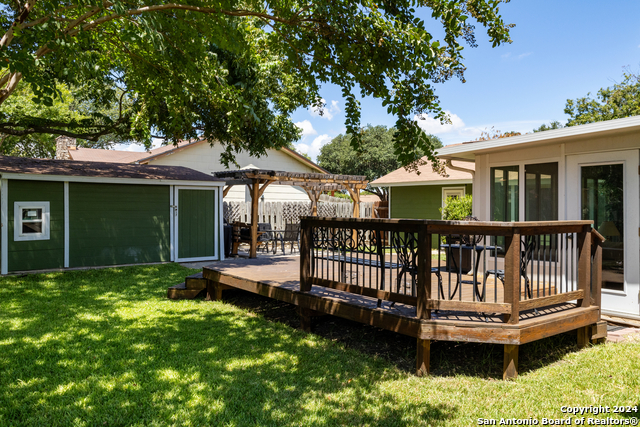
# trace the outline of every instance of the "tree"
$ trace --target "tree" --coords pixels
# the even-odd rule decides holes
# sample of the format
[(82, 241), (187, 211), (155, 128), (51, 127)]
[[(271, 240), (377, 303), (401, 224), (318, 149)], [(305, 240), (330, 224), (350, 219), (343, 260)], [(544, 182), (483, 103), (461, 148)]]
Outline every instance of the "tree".
[(615, 84), (611, 87), (600, 89), (597, 94), (596, 99), (590, 98), (590, 93), (585, 97), (572, 100), (568, 99), (564, 112), (570, 116), (566, 126), (572, 126), (638, 115), (640, 115), (640, 75), (633, 73), (627, 69), (623, 75), (623, 81)]
[[(73, 97), (91, 112), (86, 120), (45, 119), (39, 116), (21, 117), (19, 121), (3, 110), (0, 119), (0, 132), (11, 135), (60, 134), (93, 141), (110, 134), (150, 144), (154, 135), (171, 142), (197, 137), (218, 141), (226, 148), (222, 161), (233, 162), (235, 152), (246, 151), (256, 156), (300, 138), (299, 132), (288, 116), (299, 106), (321, 107), (320, 85), (329, 82), (341, 86), (345, 100), (346, 126), (355, 148), (361, 144), (359, 95), (376, 97), (396, 119), (395, 151), (403, 165), (414, 161), (417, 148), (433, 158), (428, 139), (412, 117), (426, 113), (447, 120), (432, 86), (456, 76), (465, 81), (461, 41), (475, 47), (474, 23), (485, 27), (493, 46), (508, 42), (511, 24), (505, 24), (499, 14), (500, 0), (448, 1), (419, 1), (417, 5), (430, 7), (432, 17), (441, 23), (443, 37), (440, 41), (427, 31), (425, 22), (415, 16), (414, 2), (407, 0), (374, 2), (343, 0), (272, 1), (192, 0), (188, 2), (155, 4), (140, 0), (72, 0), (62, 3), (51, 0), (3, 0), (0, 21), (4, 34), (0, 40), (0, 58), (4, 68), (0, 74), (0, 105), (13, 97), (20, 81), (28, 84), (38, 102), (50, 107), (59, 96), (60, 84), (72, 89)], [(118, 105), (116, 116), (100, 113), (100, 105)]]
[[(20, 84), (14, 94), (2, 106), (1, 114), (15, 121), (27, 123), (37, 117), (37, 121), (32, 125), (37, 126), (47, 123), (64, 121), (68, 123), (91, 120), (90, 111), (88, 113), (86, 106), (76, 103), (69, 89), (60, 85), (58, 95), (50, 106), (32, 101), (34, 96), (28, 85)], [(17, 136), (6, 134), (0, 135), (0, 154), (5, 155), (42, 158), (54, 158), (56, 153), (56, 135), (47, 133), (32, 133), (24, 136)], [(119, 142), (126, 142), (116, 135), (109, 134), (101, 136), (94, 141), (78, 140), (76, 145), (85, 147), (98, 148), (107, 148)], [(114, 116), (113, 106), (108, 106), (99, 107), (98, 111), (104, 114)]]
[(550, 125), (544, 124), (543, 124), (539, 127), (533, 130), (534, 134), (536, 132), (540, 132), (550, 130), (560, 129), (564, 127), (564, 125), (560, 122), (556, 120), (557, 121), (552, 121), (548, 124)]
[(522, 133), (514, 131), (502, 132), (493, 127), (490, 129), (486, 129), (481, 132), (481, 136), (474, 141), (482, 141), (496, 139), (522, 135), (520, 134)]
[[(361, 136), (361, 143), (357, 151), (353, 148), (351, 134), (339, 135), (330, 142), (322, 147), (318, 160), (320, 166), (335, 174), (358, 175), (365, 175), (370, 182), (402, 166), (396, 154), (394, 144), (394, 136), (397, 129), (380, 125), (376, 126), (368, 125), (359, 132)], [(387, 200), (388, 190), (384, 188), (367, 186), (367, 190), (377, 195), (383, 200)], [(442, 147), (442, 141), (436, 136), (428, 134), (430, 151)], [(414, 154), (418, 158), (424, 157), (424, 153), (418, 151)]]

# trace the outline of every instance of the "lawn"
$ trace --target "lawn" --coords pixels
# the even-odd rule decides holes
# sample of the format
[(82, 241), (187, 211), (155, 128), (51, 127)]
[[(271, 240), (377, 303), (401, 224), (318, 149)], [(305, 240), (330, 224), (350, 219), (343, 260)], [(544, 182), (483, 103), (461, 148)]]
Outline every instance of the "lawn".
[[(375, 425), (413, 426), (428, 425), (477, 425), (477, 418), (507, 418), (566, 418), (561, 406), (618, 405), (640, 406), (640, 344), (605, 344), (577, 351), (572, 336), (548, 340), (523, 348), (523, 374), (513, 383), (493, 379), (501, 370), (499, 346), (434, 343), (434, 377), (414, 377), (404, 365), (327, 336), (307, 334), (231, 302), (167, 301), (166, 287), (180, 282), (193, 271), (174, 264), (0, 278), (0, 425), (68, 426), (161, 425), (221, 426), (270, 425), (276, 426)], [(406, 345), (407, 338), (388, 333), (380, 346)], [(600, 414), (629, 422), (638, 414)], [(456, 372), (450, 360), (459, 365), (469, 363)], [(364, 328), (361, 337), (372, 336)], [(243, 299), (240, 292), (230, 299)]]

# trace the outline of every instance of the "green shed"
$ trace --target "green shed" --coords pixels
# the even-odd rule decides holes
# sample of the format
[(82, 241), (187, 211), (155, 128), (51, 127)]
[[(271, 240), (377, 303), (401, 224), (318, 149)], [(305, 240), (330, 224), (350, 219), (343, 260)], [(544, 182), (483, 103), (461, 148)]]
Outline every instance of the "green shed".
[(418, 168), (419, 173), (401, 168), (371, 182), (372, 186), (389, 188), (389, 218), (422, 219), (432, 219), (437, 220), (442, 219), (440, 209), (448, 197), (461, 197), (467, 194), (472, 194), (473, 173), (475, 164), (471, 162), (462, 162), (456, 161), (454, 165), (446, 167), (444, 176), (433, 170), (430, 161), (425, 157), (426, 164)]
[(32, 159), (0, 156), (0, 219), (1, 223), (0, 272), (5, 275), (10, 272), (177, 261), (219, 260), (223, 258), (222, 180), (184, 167)]

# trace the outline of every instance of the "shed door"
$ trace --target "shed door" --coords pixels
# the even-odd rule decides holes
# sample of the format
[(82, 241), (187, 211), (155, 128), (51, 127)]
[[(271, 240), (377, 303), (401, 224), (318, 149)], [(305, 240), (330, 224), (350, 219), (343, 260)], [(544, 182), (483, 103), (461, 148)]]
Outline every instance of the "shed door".
[(218, 220), (219, 216), (218, 205), (218, 190), (209, 188), (176, 188), (176, 204), (177, 208), (176, 221), (176, 232), (175, 241), (177, 258), (179, 262), (218, 259)]
[(594, 220), (594, 226), (607, 240), (603, 243), (602, 294), (602, 309), (609, 312), (637, 315), (640, 308), (638, 299), (639, 295), (640, 270), (638, 261), (639, 247), (638, 231), (640, 224), (638, 212), (638, 174), (639, 154), (637, 150), (567, 156), (567, 205), (568, 219)]

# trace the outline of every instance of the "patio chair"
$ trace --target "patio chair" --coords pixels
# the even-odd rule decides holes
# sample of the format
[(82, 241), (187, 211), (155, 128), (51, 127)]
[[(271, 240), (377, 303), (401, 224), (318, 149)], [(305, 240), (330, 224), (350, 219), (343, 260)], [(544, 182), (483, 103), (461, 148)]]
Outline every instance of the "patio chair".
[[(417, 253), (417, 240), (413, 233), (391, 233), (391, 245), (396, 254), (399, 270), (397, 274), (397, 292), (400, 293), (401, 284), (403, 279), (407, 273), (411, 275), (411, 295), (417, 295), (415, 288), (416, 278), (418, 272)], [(441, 268), (437, 267), (431, 267), (431, 273), (436, 275), (438, 280), (438, 289), (443, 294)], [(389, 306), (391, 307), (394, 305), (394, 301)], [(431, 250), (429, 247), (429, 256)], [(378, 306), (381, 306), (379, 301)]]
[[(520, 272), (520, 276), (524, 278), (525, 282), (525, 291), (528, 299), (532, 298), (532, 289), (530, 280), (527, 275), (527, 269), (529, 264), (532, 260), (537, 247), (535, 236), (525, 236), (521, 242)], [(493, 274), (498, 280), (499, 278), (504, 287), (505, 270), (501, 269), (490, 269), (485, 271), (483, 282), (483, 288), (485, 287), (488, 276)]]
[[(280, 241), (282, 249), (283, 255), (285, 252), (285, 243), (290, 243), (290, 253), (294, 253), (293, 252), (294, 243), (298, 245), (298, 252), (300, 249), (300, 224), (286, 224), (284, 230), (279, 230), (276, 239)], [(275, 247), (274, 252), (275, 254)]]

